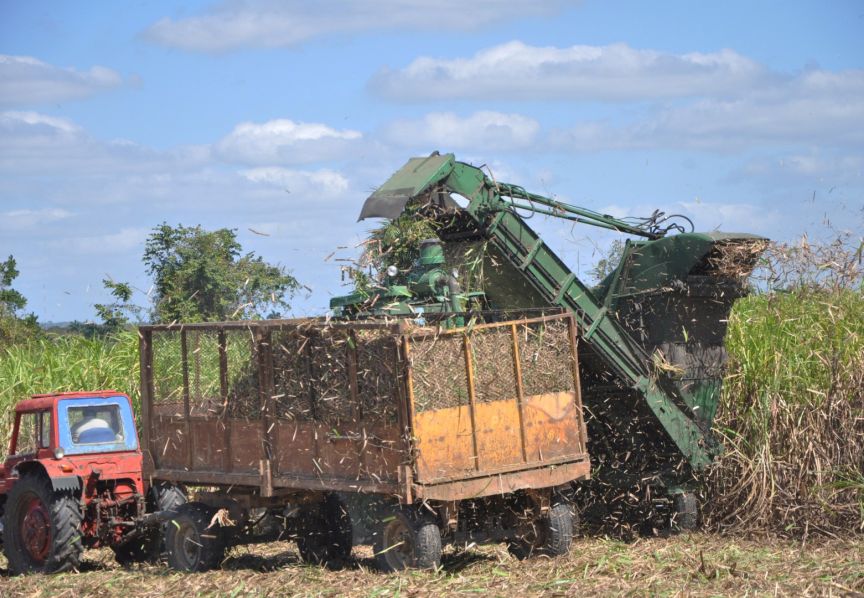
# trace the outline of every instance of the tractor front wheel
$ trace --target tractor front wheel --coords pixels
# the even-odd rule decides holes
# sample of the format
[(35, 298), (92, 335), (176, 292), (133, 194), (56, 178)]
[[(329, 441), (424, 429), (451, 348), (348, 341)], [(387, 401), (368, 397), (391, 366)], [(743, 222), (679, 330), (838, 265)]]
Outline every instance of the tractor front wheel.
[(43, 475), (25, 474), (13, 487), (8, 497), (4, 517), (4, 548), (10, 571), (15, 574), (35, 572), (50, 573), (71, 570), (79, 565), (83, 549), (81, 531), (82, 515), (78, 500), (70, 492), (54, 491), (49, 479)]

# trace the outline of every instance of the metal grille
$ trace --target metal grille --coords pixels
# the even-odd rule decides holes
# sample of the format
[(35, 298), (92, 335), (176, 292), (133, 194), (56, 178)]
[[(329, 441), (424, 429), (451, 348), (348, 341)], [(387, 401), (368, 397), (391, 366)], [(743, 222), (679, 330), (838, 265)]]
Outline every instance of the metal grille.
[(152, 365), (153, 381), (153, 401), (155, 413), (159, 415), (183, 417), (184, 413), (184, 387), (183, 368), (180, 331), (163, 331), (153, 335), (153, 361)]
[(413, 367), (413, 383), (415, 410), (419, 412), (468, 404), (468, 387), (462, 335), (443, 334), (435, 336), (428, 336), (415, 339), (412, 344), (411, 358)]
[(564, 319), (557, 319), (544, 322), (522, 324), (517, 327), (517, 336), (522, 374), (523, 394), (529, 396), (554, 392), (571, 391), (575, 390), (574, 371), (574, 363), (570, 347), (568, 321)]

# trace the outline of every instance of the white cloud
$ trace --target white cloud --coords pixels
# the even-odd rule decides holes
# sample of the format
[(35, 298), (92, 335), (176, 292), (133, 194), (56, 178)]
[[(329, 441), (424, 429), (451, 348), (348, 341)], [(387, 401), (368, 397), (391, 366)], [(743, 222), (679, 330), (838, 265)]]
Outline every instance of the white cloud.
[(0, 55), (0, 104), (11, 105), (24, 105), (61, 102), (86, 97), (100, 91), (113, 88), (122, 84), (122, 79), (117, 72), (102, 66), (94, 66), (86, 71), (79, 71), (70, 67), (60, 67), (51, 65), (29, 56), (20, 56)]
[(731, 99), (715, 98), (702, 99), (683, 105), (668, 106), (641, 120), (625, 124), (590, 121), (550, 133), (550, 145), (557, 148), (577, 150), (675, 148), (717, 151), (736, 151), (744, 148), (789, 145), (841, 147), (857, 147), (864, 143), (864, 129), (860, 126), (864, 119), (864, 71), (837, 73), (818, 71), (804, 74), (792, 80)]
[(330, 199), (341, 196), (348, 190), (349, 184), (347, 179), (341, 174), (334, 171), (325, 169), (314, 171), (299, 171), (276, 167), (263, 167), (241, 171), (241, 176), (254, 183), (274, 187), (284, 192), (301, 198), (314, 200), (321, 199)]
[(115, 177), (119, 174), (149, 173), (156, 169), (165, 169), (173, 167), (192, 168), (209, 160), (209, 148), (200, 146), (184, 147), (162, 152), (125, 140), (100, 140), (92, 138), (79, 126), (68, 120), (28, 111), (0, 111), (0, 173), (12, 174), (74, 172), (77, 178), (102, 174)]
[(567, 4), (576, 4), (571, 0), (475, 0), (467, 3), (457, 0), (441, 0), (431, 3), (424, 0), (329, 0), (325, 2), (308, 2), (301, 0), (228, 0), (201, 15), (179, 19), (163, 18), (149, 28), (144, 34), (157, 43), (192, 51), (215, 52), (247, 47), (279, 47), (296, 45), (316, 37), (330, 34), (388, 30), (468, 30), (509, 19), (554, 13)]
[(145, 241), (151, 230), (143, 227), (124, 227), (119, 230), (111, 232), (88, 235), (75, 235), (62, 239), (55, 240), (49, 243), (49, 247), (84, 255), (103, 255), (106, 251), (123, 254), (139, 249), (143, 252)]
[(517, 40), (479, 51), (471, 58), (441, 59), (419, 57), (402, 70), (383, 69), (371, 81), (371, 88), (392, 99), (418, 101), (467, 98), (478, 99), (518, 99), (637, 100), (715, 94), (723, 95), (762, 84), (766, 78), (773, 78), (757, 63), (727, 48), (715, 53), (674, 54), (644, 49), (635, 49), (625, 44), (602, 46), (577, 45), (565, 48), (530, 46)]
[(215, 151), (220, 158), (226, 161), (252, 165), (269, 165), (313, 162), (340, 157), (363, 137), (360, 132), (348, 129), (338, 130), (323, 124), (315, 123), (300, 123), (285, 119), (277, 119), (261, 123), (244, 122), (236, 126), (232, 132), (215, 145)]
[(71, 217), (73, 214), (66, 210), (58, 208), (44, 208), (40, 209), (18, 209), (4, 212), (0, 212), (0, 230), (15, 231), (21, 231), (28, 230)]
[(453, 113), (431, 113), (418, 120), (398, 120), (385, 127), (384, 135), (390, 142), (398, 145), (442, 150), (493, 147), (497, 150), (524, 148), (534, 143), (540, 130), (540, 125), (536, 120), (519, 114), (510, 114), (488, 111), (478, 111), (464, 118)]

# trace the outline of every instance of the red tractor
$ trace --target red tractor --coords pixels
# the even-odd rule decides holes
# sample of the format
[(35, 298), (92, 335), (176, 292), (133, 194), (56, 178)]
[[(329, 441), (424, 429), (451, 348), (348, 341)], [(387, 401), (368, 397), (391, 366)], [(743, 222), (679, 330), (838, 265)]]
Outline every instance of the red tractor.
[(14, 426), (7, 459), (0, 469), (0, 536), (11, 573), (64, 571), (77, 567), (84, 548), (111, 547), (121, 564), (158, 558), (162, 543), (162, 526), (178, 506), (187, 501), (181, 487), (161, 484), (152, 486), (143, 478), (141, 453), (130, 398), (121, 392), (102, 391), (36, 395), (16, 405)]

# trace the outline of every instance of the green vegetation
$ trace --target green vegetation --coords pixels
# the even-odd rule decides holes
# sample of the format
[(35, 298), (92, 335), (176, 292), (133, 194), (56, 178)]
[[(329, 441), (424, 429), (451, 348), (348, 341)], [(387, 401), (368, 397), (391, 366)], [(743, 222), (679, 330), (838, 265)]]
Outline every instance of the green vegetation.
[(29, 314), (22, 317), (19, 312), (25, 308), (27, 300), (20, 292), (12, 288), (12, 283), (20, 274), (17, 268), (17, 262), (11, 254), (4, 262), (0, 262), (0, 345), (15, 343), (31, 337), (38, 336), (41, 332), (35, 314)]
[(47, 336), (24, 343), (0, 347), (0, 440), (2, 444), (0, 455), (5, 455), (8, 446), (13, 414), (12, 408), (20, 400), (32, 394), (61, 391), (112, 389), (128, 393), (137, 407), (139, 398), (139, 384), (138, 335), (133, 331), (125, 331), (106, 337), (90, 338), (74, 335), (55, 337)]
[(800, 288), (794, 292), (756, 295), (737, 302), (733, 310), (726, 339), (730, 359), (718, 421), (727, 449), (710, 481), (712, 517), (718, 527), (746, 530), (765, 529), (795, 535), (824, 532), (842, 534), (864, 530), (864, 380), (864, 294), (857, 290)]
[(238, 320), (280, 316), (279, 310), (291, 308), (287, 300), (300, 286), (297, 280), (280, 267), (271, 265), (252, 253), (242, 254), (242, 247), (236, 239), (236, 231), (229, 229), (206, 231), (199, 226), (187, 227), (180, 225), (173, 227), (164, 223), (154, 229), (146, 243), (143, 259), (147, 273), (154, 278), (154, 307), (152, 317), (153, 321), (167, 323), (177, 321), (188, 322)]

